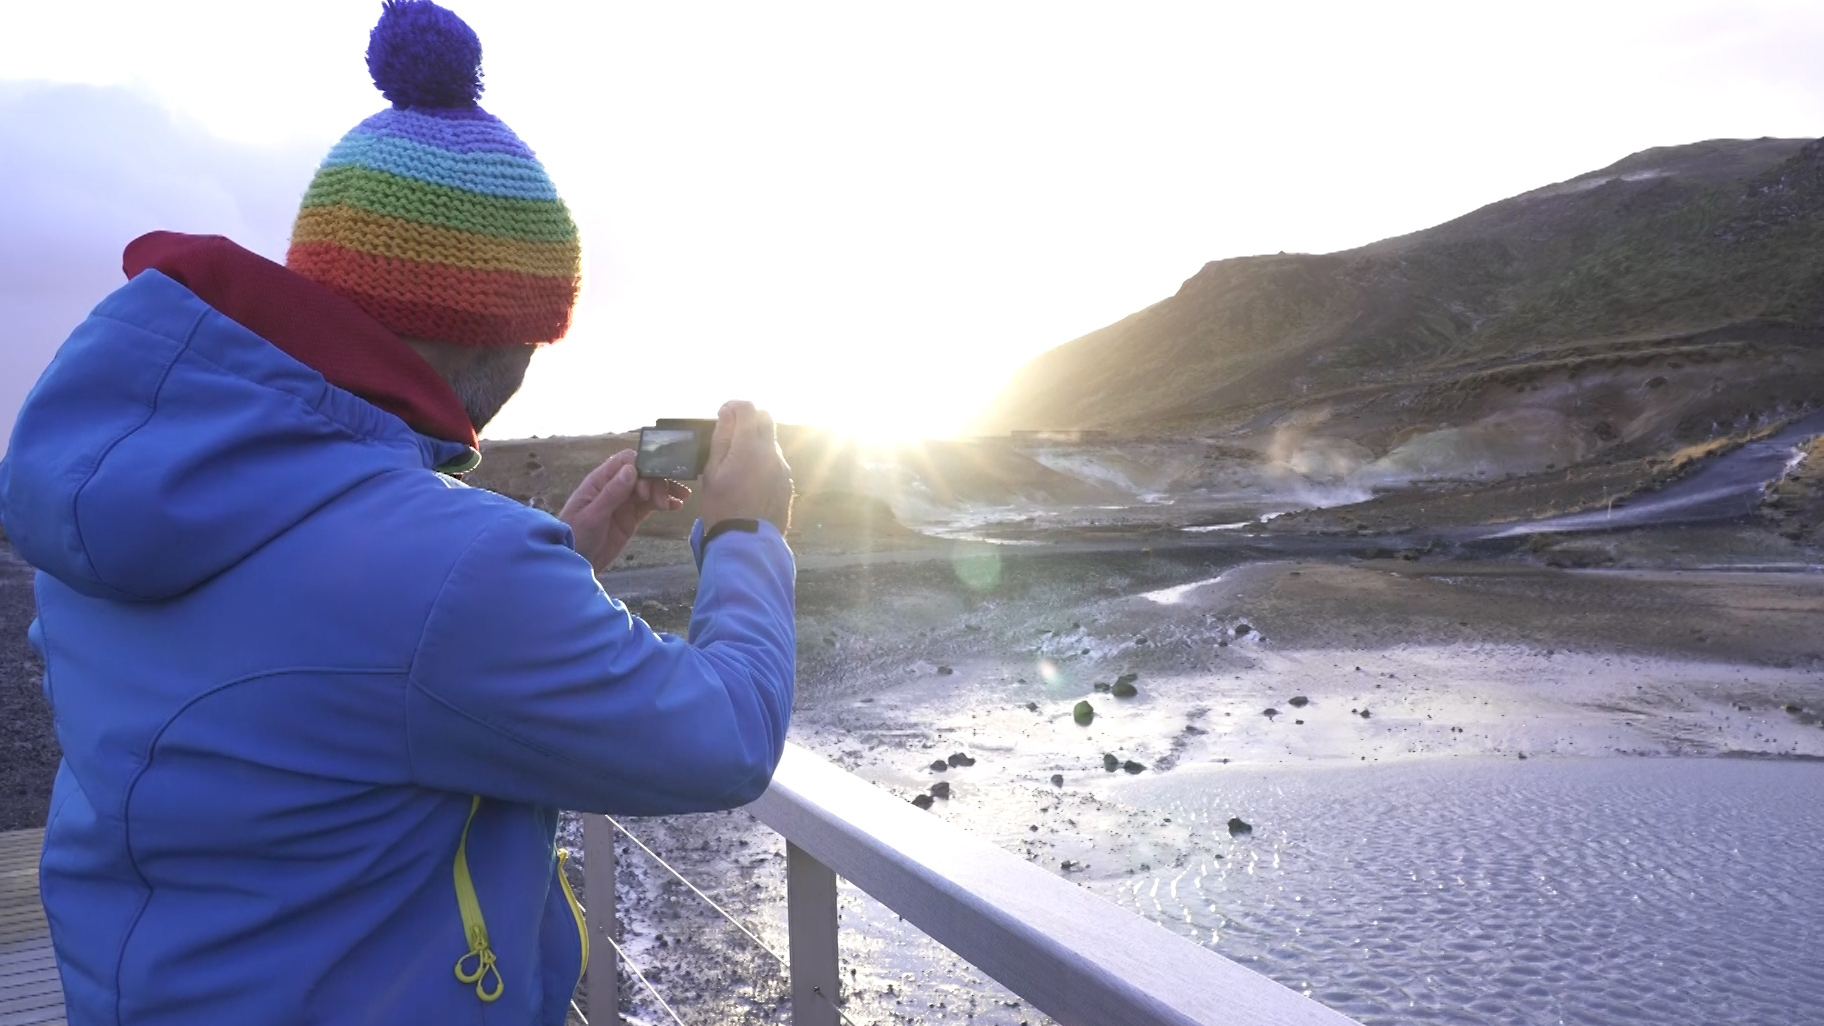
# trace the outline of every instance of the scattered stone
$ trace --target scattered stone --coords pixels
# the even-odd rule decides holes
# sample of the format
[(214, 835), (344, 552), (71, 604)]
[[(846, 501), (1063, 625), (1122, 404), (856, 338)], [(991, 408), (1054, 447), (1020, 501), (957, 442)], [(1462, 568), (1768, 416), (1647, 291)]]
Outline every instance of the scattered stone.
[(1105, 753), (1103, 757), (1103, 763), (1105, 771), (1112, 773), (1119, 769), (1122, 761), (1112, 754)]
[(1202, 735), (1207, 733), (1207, 731), (1194, 725), (1187, 725), (1184, 729), (1184, 733), (1192, 735)]
[(1145, 771), (1146, 767), (1142, 764), (1133, 760), (1128, 760), (1121, 764), (1122, 769), (1129, 774), (1137, 774)]
[(1135, 682), (1139, 679), (1139, 674), (1131, 672), (1120, 675), (1117, 679), (1115, 683), (1117, 687), (1123, 684), (1131, 684)]
[(941, 665), (937, 667), (937, 674), (941, 676), (947, 676), (951, 675), (955, 672), (952, 667), (945, 665)]
[(953, 767), (967, 767), (975, 765), (976, 759), (962, 752), (958, 752), (950, 755), (947, 760), (948, 764)]
[(1804, 711), (1802, 707), (1796, 704), (1786, 704), (1783, 709), (1788, 713), (1796, 715), (1801, 713)]
[(1093, 721), (1095, 714), (1094, 709), (1088, 701), (1080, 701), (1073, 707), (1073, 719), (1078, 725), (1087, 726)]
[(1279, 711), (1275, 708), (1269, 707), (1262, 713), (1270, 719), (1279, 715)]
[(1219, 648), (1228, 647), (1229, 642), (1225, 639), (1219, 639), (1217, 644)]
[(1232, 817), (1228, 822), (1228, 830), (1231, 837), (1251, 835), (1254, 829), (1250, 824), (1238, 817)]
[(929, 794), (934, 798), (943, 799), (948, 800), (951, 796), (951, 785), (946, 781), (940, 781), (932, 785), (929, 789)]
[(910, 802), (918, 808), (929, 810), (932, 806), (934, 801), (931, 795), (927, 794), (918, 794)]
[(1528, 756), (1524, 753), (1518, 753), (1518, 759), (1522, 760), (1526, 760)]
[(1105, 693), (1111, 691), (1111, 685), (1106, 682), (1096, 682), (1093, 686), (1093, 691)]
[(1039, 705), (1035, 702), (1028, 702), (1025, 707), (1028, 711), (1035, 712), (1039, 711)]
[(1295, 719), (1295, 725), (1304, 725), (1305, 721), (1301, 719)]
[(1050, 779), (1053, 786), (1062, 787), (1064, 783), (1064, 776), (1060, 773), (1058, 774), (1053, 774)]
[(1111, 690), (1114, 697), (1119, 698), (1129, 698), (1137, 696), (1137, 689), (1132, 683), (1122, 682), (1114, 685)]
[(1068, 872), (1080, 868), (1080, 864), (1073, 860), (1062, 860), (1060, 865), (1061, 869)]
[(1237, 637), (1245, 636), (1251, 633), (1253, 629), (1250, 624), (1244, 622), (1239, 624), (1234, 628), (1234, 632)]
[(1134, 642), (1133, 642), (1136, 646), (1148, 644), (1148, 640), (1144, 635), (1135, 637)]
[(929, 769), (934, 772), (944, 772), (949, 768), (949, 764), (941, 759), (930, 763)]
[(1364, 719), (1370, 719), (1372, 714), (1369, 709), (1364, 708), (1359, 711), (1358, 715)]
[(1309, 699), (1305, 696), (1300, 695), (1290, 698), (1288, 704), (1296, 708), (1303, 708), (1309, 704)]

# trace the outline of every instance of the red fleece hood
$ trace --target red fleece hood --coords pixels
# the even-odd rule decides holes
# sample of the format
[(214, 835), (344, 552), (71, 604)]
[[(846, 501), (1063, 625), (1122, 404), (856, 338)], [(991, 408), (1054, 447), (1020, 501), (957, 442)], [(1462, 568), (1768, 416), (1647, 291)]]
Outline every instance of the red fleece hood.
[(476, 433), (456, 394), (432, 366), (394, 334), (344, 297), (220, 236), (201, 236), (159, 231), (142, 236), (126, 246), (122, 267), (129, 279), (152, 268), (182, 284), (215, 309), (324, 376), (330, 382), (395, 415), (421, 434), (477, 447)]

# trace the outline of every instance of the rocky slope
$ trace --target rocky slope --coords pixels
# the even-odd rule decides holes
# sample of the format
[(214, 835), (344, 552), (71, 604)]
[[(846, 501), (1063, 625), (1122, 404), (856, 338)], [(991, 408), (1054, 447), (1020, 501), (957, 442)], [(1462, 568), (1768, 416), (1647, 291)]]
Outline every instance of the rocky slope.
[(1245, 444), (1297, 464), (1431, 463), (1473, 477), (1664, 454), (1696, 441), (1783, 418), (1824, 401), (1824, 141), (1723, 140), (1643, 151), (1599, 171), (1492, 204), (1434, 228), (1341, 253), (1246, 257), (1209, 263), (1167, 300), (1041, 355), (1022, 368), (976, 421), (983, 433), (1028, 428), (1104, 428), (1132, 436), (1211, 436)]

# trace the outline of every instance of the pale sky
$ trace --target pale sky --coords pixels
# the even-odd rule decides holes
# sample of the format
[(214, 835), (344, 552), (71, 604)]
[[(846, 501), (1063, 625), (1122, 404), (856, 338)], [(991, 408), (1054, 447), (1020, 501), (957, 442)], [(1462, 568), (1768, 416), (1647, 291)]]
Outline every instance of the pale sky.
[[(484, 103), (539, 152), (582, 228), (585, 292), (571, 336), (536, 358), (526, 388), (488, 433), (495, 437), (622, 430), (659, 416), (708, 415), (727, 396), (750, 396), (786, 419), (885, 434), (953, 432), (1027, 358), (1168, 296), (1207, 260), (1262, 252), (1339, 250), (1428, 226), (1506, 196), (1600, 167), (1642, 148), (1716, 137), (1824, 135), (1824, 4), (1791, 2), (1369, 3), (634, 3), (450, 0), (483, 40)], [(232, 0), (92, 0), (79, 4), (9, 4), (0, 53), (0, 422), (80, 314), (118, 283), (120, 246), (150, 228), (220, 232), (281, 258), (295, 205), (318, 159), (341, 134), (384, 105), (362, 63), (378, 0), (275, 4)]]

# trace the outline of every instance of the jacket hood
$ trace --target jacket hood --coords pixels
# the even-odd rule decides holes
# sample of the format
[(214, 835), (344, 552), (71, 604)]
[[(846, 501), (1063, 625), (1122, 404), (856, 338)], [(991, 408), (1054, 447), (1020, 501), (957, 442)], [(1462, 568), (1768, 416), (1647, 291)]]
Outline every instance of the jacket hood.
[(156, 601), (184, 594), (235, 564), (330, 501), (379, 473), (460, 465), (473, 454), (466, 445), (420, 436), (397, 417), (334, 385), (159, 271), (148, 269), (103, 301), (62, 347), (21, 407), (0, 472), (0, 525), (23, 558), (82, 594), (115, 600)]

